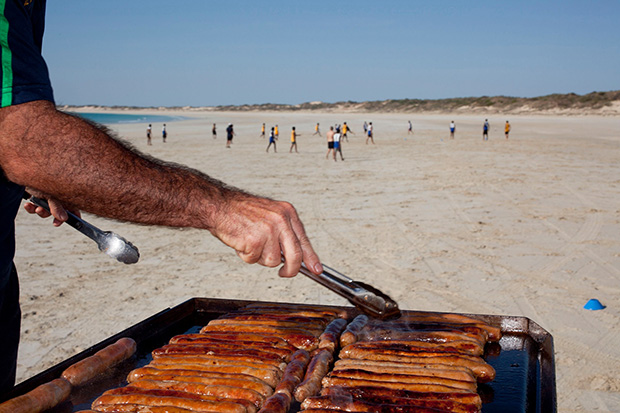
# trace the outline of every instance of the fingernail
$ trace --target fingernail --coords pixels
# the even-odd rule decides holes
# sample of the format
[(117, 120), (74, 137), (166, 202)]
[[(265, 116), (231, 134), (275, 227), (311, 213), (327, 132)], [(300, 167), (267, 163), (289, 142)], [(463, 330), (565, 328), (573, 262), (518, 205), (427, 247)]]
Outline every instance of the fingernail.
[(319, 274), (323, 272), (323, 267), (321, 263), (317, 263), (314, 267), (314, 272), (317, 274)]
[(62, 210), (64, 211), (60, 211), (59, 216), (60, 220), (64, 222), (65, 221), (68, 219), (68, 215), (66, 211)]

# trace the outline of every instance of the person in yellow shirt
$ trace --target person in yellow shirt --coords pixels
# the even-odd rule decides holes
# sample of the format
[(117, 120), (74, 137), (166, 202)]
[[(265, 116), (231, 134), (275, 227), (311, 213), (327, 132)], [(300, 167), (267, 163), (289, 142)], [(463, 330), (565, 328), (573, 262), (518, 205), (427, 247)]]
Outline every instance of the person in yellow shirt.
[(342, 128), (342, 140), (346, 140), (348, 143), (348, 138), (347, 133), (350, 132), (354, 134), (354, 133), (351, 129), (347, 124), (347, 122), (344, 122)]
[(291, 154), (294, 147), (296, 153), (298, 153), (297, 146), (297, 142), (296, 140), (297, 136), (301, 136), (297, 134), (296, 131), (295, 127), (293, 125), (291, 133), (291, 146), (289, 152)]
[(265, 138), (265, 123), (263, 123), (261, 129), (261, 135), (258, 137)]
[(508, 139), (509, 137), (509, 133), (511, 129), (511, 126), (508, 120), (507, 119), (505, 126), (505, 138)]
[(276, 140), (279, 138), (279, 132), (278, 125), (276, 124), (274, 129), (274, 133)]
[(321, 136), (321, 135), (319, 127), (319, 123), (317, 123), (315, 127), (315, 131), (313, 135), (313, 136), (317, 134), (320, 136)]

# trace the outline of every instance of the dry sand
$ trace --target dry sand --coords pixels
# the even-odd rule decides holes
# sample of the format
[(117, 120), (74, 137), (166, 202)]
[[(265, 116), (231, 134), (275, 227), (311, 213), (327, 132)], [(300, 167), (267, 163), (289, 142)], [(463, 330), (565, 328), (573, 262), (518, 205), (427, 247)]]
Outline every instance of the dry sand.
[[(233, 185), (273, 198), (288, 200), (297, 207), (322, 261), (356, 278), (376, 285), (397, 300), (403, 309), (529, 316), (554, 336), (559, 411), (620, 411), (620, 162), (620, 123), (618, 117), (510, 116), (513, 130), (508, 141), (503, 138), (504, 117), (489, 115), (492, 128), (489, 142), (481, 141), (483, 115), (444, 115), (184, 112), (191, 120), (168, 123), (169, 142), (161, 143), (160, 124), (154, 125), (153, 146), (146, 146), (145, 125), (115, 125), (111, 127), (139, 149), (160, 158), (189, 165)], [(203, 231), (136, 226), (84, 215), (101, 228), (117, 232), (138, 245), (143, 256), (137, 265), (121, 265), (98, 251), (93, 243), (66, 225), (55, 229), (49, 221), (20, 212), (17, 219), (17, 265), (20, 271), (23, 322), (17, 379), (21, 381), (168, 307), (197, 296), (345, 305), (344, 300), (301, 276), (290, 279), (278, 279), (276, 270), (243, 264), (233, 252)], [(355, 133), (344, 145), (345, 162), (326, 160), (325, 132), (330, 124), (347, 121)], [(259, 138), (261, 122), (280, 125), (279, 153), (264, 153), (268, 140)], [(376, 145), (365, 145), (362, 133), (363, 120), (374, 122)], [(225, 149), (225, 128), (228, 121), (235, 123), (237, 136), (231, 149)], [(291, 126), (297, 126), (299, 153), (289, 154)], [(603, 311), (589, 311), (582, 308), (591, 297), (608, 306)], [(453, 118), (457, 126), (456, 140), (448, 140), (448, 124)], [(210, 131), (212, 122), (218, 123), (219, 137), (214, 141)], [(321, 123), (323, 137), (313, 136), (315, 122)], [(408, 119), (413, 122), (415, 134), (407, 136)]]

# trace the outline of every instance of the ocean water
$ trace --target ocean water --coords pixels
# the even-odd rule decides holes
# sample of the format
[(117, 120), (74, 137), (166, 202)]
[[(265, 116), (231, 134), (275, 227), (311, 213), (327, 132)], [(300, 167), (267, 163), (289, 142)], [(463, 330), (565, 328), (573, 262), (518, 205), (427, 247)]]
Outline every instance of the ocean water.
[(107, 125), (129, 123), (165, 123), (177, 121), (185, 119), (184, 117), (178, 116), (151, 115), (135, 114), (124, 114), (102, 113), (88, 113), (76, 112), (79, 116), (98, 123)]

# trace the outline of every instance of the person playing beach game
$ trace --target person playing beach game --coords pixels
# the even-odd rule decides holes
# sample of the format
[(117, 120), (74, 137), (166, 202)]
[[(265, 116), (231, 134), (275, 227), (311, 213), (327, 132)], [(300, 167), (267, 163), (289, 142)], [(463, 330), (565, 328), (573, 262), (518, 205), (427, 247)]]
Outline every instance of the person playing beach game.
[(346, 140), (348, 143), (348, 138), (347, 134), (350, 132), (354, 134), (355, 134), (350, 128), (347, 124), (347, 122), (344, 122), (342, 128), (342, 140)]
[(153, 125), (149, 124), (146, 131), (147, 141), (147, 145), (152, 145), (151, 141), (152, 141), (151, 135), (152, 133), (152, 126)]
[(263, 123), (261, 129), (261, 135), (258, 137), (264, 138), (265, 136), (265, 123)]
[(163, 143), (167, 142), (166, 141), (167, 135), (166, 127), (166, 124), (163, 124), (162, 131), (162, 135)]
[(277, 153), (276, 142), (277, 138), (275, 135), (275, 128), (273, 127), (272, 126), (269, 138), (269, 143), (267, 148), (266, 151), (268, 154), (270, 146), (273, 145), (274, 147), (274, 153)]
[(449, 128), (450, 130), (450, 139), (454, 139), (455, 135), (455, 125), (454, 121), (451, 121)]
[(372, 122), (369, 122), (368, 126), (366, 143), (367, 145), (369, 140), (371, 141), (373, 145), (375, 144), (374, 141), (373, 130), (373, 126)]
[(294, 126), (292, 127), (291, 136), (291, 146), (289, 152), (291, 154), (294, 147), (296, 153), (298, 153), (297, 146), (297, 137), (300, 136), (300, 135), (296, 133), (296, 130)]
[(505, 138), (507, 139), (509, 138), (509, 134), (511, 129), (511, 126), (508, 120), (507, 120), (505, 124)]
[(412, 124), (410, 120), (408, 122), (408, 134), (413, 134)]
[(216, 125), (217, 124), (213, 123), (212, 130), (212, 135), (213, 139), (216, 139), (217, 137), (217, 132)]
[(330, 152), (334, 152), (334, 157), (335, 159), (334, 145), (334, 136), (335, 134), (333, 126), (330, 126), (330, 130), (326, 133), (327, 142), (328, 150), (326, 155), (326, 159), (330, 158), (329, 157)]
[(232, 123), (230, 123), (227, 128), (226, 130), (227, 134), (227, 137), (226, 148), (230, 148), (233, 140), (233, 138), (235, 135), (234, 128)]
[[(204, 229), (234, 250), (243, 261), (271, 267), (280, 266), (282, 254), (285, 260), (279, 271), (281, 277), (297, 275), (302, 263), (315, 274), (323, 272), (319, 258), (312, 247), (296, 210), (290, 203), (259, 197), (227, 185), (197, 170), (180, 165), (161, 161), (142, 154), (104, 128), (72, 115), (57, 110), (46, 64), (41, 54), (45, 9), (45, 0), (3, 1), (4, 8), (0, 10), (1, 78), (2, 90), (0, 97), (0, 396), (10, 390), (15, 382), (21, 318), (17, 270), (13, 262), (15, 251), (15, 219), (26, 187), (31, 194), (48, 200), (56, 227), (68, 219), (67, 209), (77, 213), (81, 210), (107, 218), (144, 224)], [(48, 211), (26, 202), (27, 212), (49, 217)]]
[(313, 136), (317, 134), (320, 136), (321, 136), (319, 125), (319, 123), (317, 123), (315, 127), (315, 133), (314, 131)]
[(490, 126), (489, 125), (488, 119), (485, 119), (485, 121), (483, 125), (483, 140), (486, 141), (488, 140), (488, 134)]

